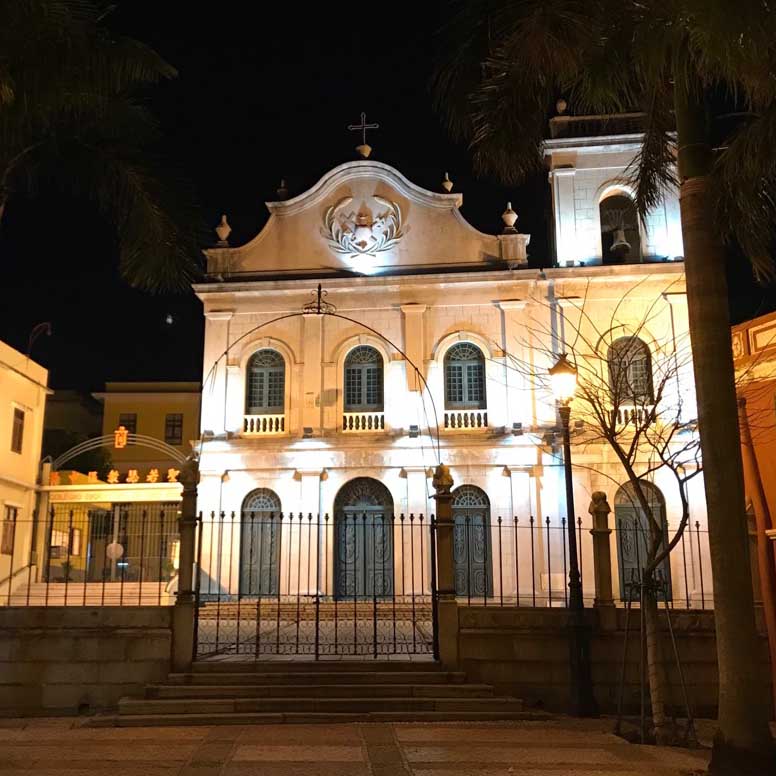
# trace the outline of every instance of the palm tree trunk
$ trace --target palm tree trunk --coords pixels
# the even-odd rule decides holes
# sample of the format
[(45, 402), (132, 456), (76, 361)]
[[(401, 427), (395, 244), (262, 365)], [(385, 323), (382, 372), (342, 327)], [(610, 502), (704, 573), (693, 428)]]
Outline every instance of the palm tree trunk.
[(718, 728), (709, 772), (742, 774), (766, 772), (776, 766), (769, 726), (769, 698), (757, 656), (761, 654), (761, 644), (757, 636), (747, 542), (747, 532), (728, 303), (724, 246), (714, 227), (710, 172), (711, 157), (701, 109), (677, 83), (675, 88), (681, 186), (680, 196), (689, 318), (703, 460), (714, 596), (719, 688)]
[(673, 730), (665, 711), (667, 686), (665, 668), (662, 657), (657, 599), (651, 586), (644, 585), (641, 605), (644, 609), (644, 618), (645, 626), (647, 670), (655, 743), (659, 745), (670, 745), (673, 740)]

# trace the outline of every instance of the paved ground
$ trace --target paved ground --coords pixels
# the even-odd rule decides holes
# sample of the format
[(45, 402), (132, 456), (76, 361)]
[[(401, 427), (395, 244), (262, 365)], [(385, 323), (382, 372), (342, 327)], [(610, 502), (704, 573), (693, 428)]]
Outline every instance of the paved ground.
[(54, 720), (24, 720), (0, 722), (0, 773), (4, 776), (290, 776), (637, 776), (686, 776), (702, 771), (708, 758), (708, 750), (661, 749), (631, 745), (610, 734), (611, 720), (584, 721), (568, 720), (505, 723), (300, 725), (117, 729), (80, 727), (80, 720), (62, 719)]

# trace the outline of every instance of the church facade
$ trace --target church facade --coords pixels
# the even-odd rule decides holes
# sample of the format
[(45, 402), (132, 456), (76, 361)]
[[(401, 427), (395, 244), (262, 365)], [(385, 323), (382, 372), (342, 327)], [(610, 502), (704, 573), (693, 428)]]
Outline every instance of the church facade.
[[(333, 599), (392, 595), (406, 573), (420, 589), (431, 585), (428, 521), (434, 511), (432, 471), (440, 461), (448, 465), (454, 480), (453, 508), (460, 545), (456, 547), (457, 585), (460, 594), (552, 604), (565, 596), (565, 484), (555, 401), (544, 378), (560, 353), (573, 352), (584, 360), (583, 345), (601, 333), (640, 354), (631, 367), (644, 383), (642, 409), (659, 364), (671, 361), (678, 367), (654, 399), (690, 420), (695, 414), (691, 360), (676, 357), (687, 338), (687, 315), (677, 201), (669, 192), (663, 210), (639, 224), (621, 174), (639, 147), (637, 134), (612, 137), (558, 138), (547, 143), (554, 211), (557, 258), (540, 270), (527, 265), (528, 236), (517, 231), (511, 206), (503, 215), (505, 230), (496, 236), (477, 231), (462, 218), (460, 193), (424, 191), (388, 165), (365, 158), (335, 167), (308, 191), (292, 199), (268, 203), (271, 218), (261, 232), (245, 246), (229, 247), (226, 221), (219, 227), (220, 244), (207, 252), (208, 281), (194, 286), (206, 318), (201, 425), (199, 507), (207, 517), (201, 540), (202, 592), (221, 595), (314, 593)], [(572, 402), (574, 485), (586, 598), (593, 588), (588, 506), (595, 491), (605, 491), (616, 515), (630, 515), (625, 474), (613, 451), (575, 409)], [(710, 592), (708, 554), (702, 546), (669, 571), (694, 603), (706, 574), (706, 606)], [(649, 478), (655, 506), (670, 530), (682, 512), (673, 475), (662, 469)], [(692, 522), (700, 535), (706, 524), (701, 476), (689, 483)], [(308, 518), (312, 539), (283, 535), (282, 515)], [(617, 596), (632, 560), (621, 546), (611, 559)], [(636, 408), (618, 407), (624, 428)], [(245, 520), (259, 519), (263, 528), (246, 530)], [(242, 515), (243, 526), (228, 522), (231, 514)]]

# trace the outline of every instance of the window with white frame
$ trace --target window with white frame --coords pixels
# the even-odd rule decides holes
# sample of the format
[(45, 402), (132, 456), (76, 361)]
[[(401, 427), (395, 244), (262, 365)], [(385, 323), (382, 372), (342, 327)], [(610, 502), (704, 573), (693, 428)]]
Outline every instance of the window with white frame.
[(652, 403), (654, 399), (651, 357), (649, 347), (637, 336), (618, 338), (610, 345), (607, 356), (610, 388), (613, 402), (619, 405), (631, 402), (638, 403)]
[(350, 351), (346, 358), (344, 368), (344, 411), (348, 412), (369, 411), (376, 412), (383, 411), (384, 406), (383, 391), (383, 359), (380, 353), (373, 347), (361, 345)]
[(275, 350), (266, 348), (258, 351), (252, 355), (248, 362), (246, 380), (246, 414), (252, 415), (271, 414), (280, 414), (284, 412), (285, 389), (285, 362), (281, 354)]
[(451, 347), (447, 352), (444, 363), (445, 385), (445, 409), (486, 409), (485, 369), (485, 360), (481, 350), (476, 346), (467, 342), (461, 342)]

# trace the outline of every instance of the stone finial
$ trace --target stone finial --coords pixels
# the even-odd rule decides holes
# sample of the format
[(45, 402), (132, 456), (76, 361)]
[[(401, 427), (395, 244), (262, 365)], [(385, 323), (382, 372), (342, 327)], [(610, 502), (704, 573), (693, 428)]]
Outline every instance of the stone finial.
[(218, 237), (218, 244), (221, 246), (227, 246), (229, 236), (232, 230), (227, 220), (226, 214), (222, 215), (220, 223), (215, 227), (215, 231)]
[(556, 103), (556, 110), (559, 115), (563, 115), (566, 111), (568, 107), (567, 101), (563, 98), (559, 98)]
[(280, 184), (276, 192), (278, 200), (282, 201), (287, 199), (289, 195), (289, 191), (285, 179), (281, 179)]
[(443, 181), (442, 181), (441, 185), (444, 190), (449, 193), (453, 187), (453, 182), (451, 181), (447, 172), (445, 172)]
[(445, 464), (440, 463), (435, 470), (432, 481), (432, 485), (437, 493), (437, 495), (444, 494), (449, 494), (453, 486), (453, 479), (449, 469)]
[(505, 226), (504, 233), (513, 233), (515, 230), (515, 224), (518, 219), (517, 213), (512, 209), (511, 202), (507, 202), (507, 209), (503, 212), (501, 217)]
[(355, 150), (356, 150), (359, 155), (365, 159), (369, 158), (372, 151), (372, 147), (367, 143), (363, 143), (357, 146)]
[(611, 513), (611, 509), (608, 503), (606, 493), (602, 491), (596, 491), (592, 493), (590, 505), (588, 511), (591, 515), (600, 514), (607, 515)]

